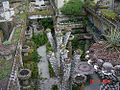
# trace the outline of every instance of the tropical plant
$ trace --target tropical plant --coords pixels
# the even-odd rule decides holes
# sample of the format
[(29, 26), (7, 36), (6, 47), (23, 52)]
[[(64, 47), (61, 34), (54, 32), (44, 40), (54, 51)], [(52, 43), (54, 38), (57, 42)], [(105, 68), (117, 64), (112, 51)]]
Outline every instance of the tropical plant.
[(105, 33), (104, 35), (106, 39), (106, 43), (105, 47), (106, 49), (110, 49), (111, 51), (114, 50), (119, 52), (120, 54), (120, 30), (118, 29), (112, 29), (111, 27), (110, 33), (109, 31), (106, 35)]
[(69, 0), (67, 4), (66, 2), (62, 8), (61, 7), (61, 12), (66, 15), (80, 15), (82, 10), (82, 1), (80, 0)]

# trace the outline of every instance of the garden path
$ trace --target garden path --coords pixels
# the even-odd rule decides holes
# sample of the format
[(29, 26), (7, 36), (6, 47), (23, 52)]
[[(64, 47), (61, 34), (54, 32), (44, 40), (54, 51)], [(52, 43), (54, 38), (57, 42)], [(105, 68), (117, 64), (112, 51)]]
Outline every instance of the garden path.
[(58, 84), (58, 80), (55, 78), (50, 78), (48, 64), (48, 62), (46, 54), (46, 45), (44, 45), (40, 47), (37, 49), (38, 54), (41, 56), (42, 56), (42, 58), (40, 62), (38, 64), (39, 73), (40, 77), (39, 84), (39, 90), (51, 90), (52, 85)]

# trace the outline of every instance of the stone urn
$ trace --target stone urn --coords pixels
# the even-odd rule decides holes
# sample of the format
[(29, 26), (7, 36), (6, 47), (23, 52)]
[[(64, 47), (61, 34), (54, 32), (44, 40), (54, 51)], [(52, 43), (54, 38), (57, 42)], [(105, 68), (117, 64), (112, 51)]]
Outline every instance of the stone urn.
[(88, 77), (83, 74), (75, 74), (73, 77), (73, 81), (77, 84), (79, 85), (86, 82), (87, 78)]
[(22, 48), (22, 53), (23, 51), (24, 56), (28, 56), (28, 53), (30, 49), (30, 47), (26, 45), (25, 44)]
[(27, 88), (25, 89), (30, 88), (30, 86), (28, 80), (31, 76), (31, 71), (28, 69), (21, 69), (18, 73), (18, 79), (19, 77), (20, 84), (24, 89)]

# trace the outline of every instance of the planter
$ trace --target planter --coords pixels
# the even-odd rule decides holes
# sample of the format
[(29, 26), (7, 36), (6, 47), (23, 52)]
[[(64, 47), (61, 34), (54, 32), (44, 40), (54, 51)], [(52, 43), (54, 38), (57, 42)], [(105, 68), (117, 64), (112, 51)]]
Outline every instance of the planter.
[(21, 69), (18, 74), (18, 79), (19, 77), (21, 87), (25, 89), (28, 88), (30, 88), (28, 80), (31, 76), (31, 71), (28, 69)]
[(77, 74), (73, 77), (73, 81), (77, 84), (79, 85), (85, 82), (86, 82), (87, 78), (88, 77), (83, 74)]
[(22, 51), (24, 55), (24, 56), (28, 56), (28, 54), (30, 47), (26, 45), (22, 47)]

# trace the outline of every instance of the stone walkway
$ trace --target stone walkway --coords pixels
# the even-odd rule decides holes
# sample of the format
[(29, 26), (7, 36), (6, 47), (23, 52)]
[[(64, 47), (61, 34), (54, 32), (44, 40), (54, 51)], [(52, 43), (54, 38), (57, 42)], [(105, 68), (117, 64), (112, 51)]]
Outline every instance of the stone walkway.
[(41, 56), (42, 56), (42, 60), (38, 63), (39, 73), (40, 76), (41, 74), (41, 77), (46, 78), (50, 79), (48, 78), (50, 78), (48, 67), (48, 62), (46, 56), (46, 45), (42, 46), (37, 49), (38, 54)]
[(37, 51), (40, 56), (42, 56), (42, 60), (38, 63), (39, 75), (40, 75), (39, 86), (39, 90), (51, 90), (52, 85), (58, 84), (58, 80), (55, 78), (50, 78), (48, 64), (48, 62), (46, 54), (46, 45), (42, 46), (37, 49)]

